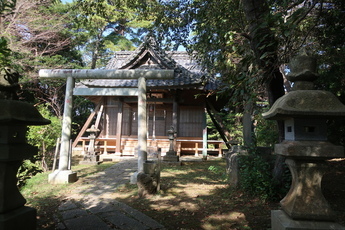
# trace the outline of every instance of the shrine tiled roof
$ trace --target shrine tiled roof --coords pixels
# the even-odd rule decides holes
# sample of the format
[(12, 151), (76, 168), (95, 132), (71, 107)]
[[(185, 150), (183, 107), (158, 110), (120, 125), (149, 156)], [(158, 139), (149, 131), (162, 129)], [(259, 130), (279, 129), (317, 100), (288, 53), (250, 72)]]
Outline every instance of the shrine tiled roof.
[[(204, 89), (207, 84), (206, 80), (206, 74), (202, 71), (200, 67), (191, 57), (186, 51), (174, 51), (166, 52), (161, 49), (153, 37), (147, 37), (143, 43), (134, 51), (121, 51), (115, 52), (114, 56), (107, 64), (106, 69), (174, 69), (174, 78), (169, 80), (149, 79), (146, 82), (148, 88), (193, 88)], [(119, 88), (124, 87), (137, 87), (138, 81), (130, 79), (126, 80), (110, 79), (99, 79), (95, 80), (88, 80), (80, 82), (77, 87), (85, 87), (89, 88), (106, 87), (110, 88), (117, 87)], [(214, 85), (210, 81), (208, 87), (214, 88)]]

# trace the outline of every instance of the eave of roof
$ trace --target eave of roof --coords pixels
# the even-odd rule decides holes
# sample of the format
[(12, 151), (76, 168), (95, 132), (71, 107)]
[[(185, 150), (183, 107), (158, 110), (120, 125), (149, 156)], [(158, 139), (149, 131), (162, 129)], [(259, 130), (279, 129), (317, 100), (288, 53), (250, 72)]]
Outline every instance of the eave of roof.
[[(174, 69), (174, 79), (165, 80), (147, 79), (147, 88), (156, 88), (183, 89), (181, 88), (189, 89), (193, 88), (204, 89), (205, 81), (205, 74), (187, 52), (183, 51), (178, 51), (166, 52), (161, 49), (153, 37), (146, 37), (145, 41), (134, 51), (124, 51), (116, 52), (113, 58), (108, 63), (105, 69), (133, 69), (137, 68), (156, 69)], [(116, 79), (112, 80), (104, 80), (98, 79), (96, 80), (89, 80), (78, 83), (76, 87), (124, 87), (137, 87), (137, 80), (120, 80)], [(145, 60), (149, 62), (149, 63), (142, 64)]]

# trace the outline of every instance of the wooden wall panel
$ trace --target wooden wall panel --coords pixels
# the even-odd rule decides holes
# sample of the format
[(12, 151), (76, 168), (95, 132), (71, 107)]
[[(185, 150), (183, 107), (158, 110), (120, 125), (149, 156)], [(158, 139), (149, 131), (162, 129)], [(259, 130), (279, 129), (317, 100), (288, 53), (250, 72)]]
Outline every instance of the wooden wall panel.
[(112, 136), (116, 136), (116, 128), (117, 124), (116, 123), (117, 119), (118, 107), (118, 101), (113, 97), (107, 97), (106, 99), (106, 103), (104, 107), (103, 126), (103, 133), (102, 131), (103, 136), (109, 137)]
[(179, 116), (180, 114), (179, 121), (179, 131), (178, 136), (181, 137), (202, 137), (203, 125), (203, 120), (204, 112), (203, 108), (197, 107), (188, 107), (182, 106), (184, 107), (180, 107), (180, 111)]
[(130, 120), (131, 118), (131, 128), (130, 135), (132, 135), (137, 136), (138, 134), (138, 114), (137, 110), (138, 111), (137, 107), (132, 107), (132, 112)]
[(124, 104), (123, 112), (123, 116), (122, 131), (122, 135), (130, 136), (131, 127), (132, 115), (132, 110), (130, 106), (126, 104)]

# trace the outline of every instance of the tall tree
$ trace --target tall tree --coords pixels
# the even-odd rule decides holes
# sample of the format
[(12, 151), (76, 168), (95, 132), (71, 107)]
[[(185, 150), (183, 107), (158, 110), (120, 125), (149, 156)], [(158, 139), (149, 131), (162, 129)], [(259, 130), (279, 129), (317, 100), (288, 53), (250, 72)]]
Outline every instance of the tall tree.
[(76, 34), (80, 39), (80, 48), (84, 54), (84, 60), (91, 69), (104, 66), (110, 57), (111, 53), (108, 52), (119, 50), (131, 50), (140, 42), (140, 35), (148, 29), (152, 24), (152, 18), (150, 18), (146, 12), (150, 10), (154, 1), (134, 1), (106, 0), (100, 0), (96, 2), (91, 0), (76, 0), (71, 4), (75, 16), (74, 27)]
[(81, 57), (76, 49), (74, 49), (74, 41), (72, 41), (72, 34), (69, 30), (68, 26), (71, 20), (67, 6), (58, 1), (52, 0), (45, 1), (25, 0), (17, 0), (13, 5), (13, 10), (1, 17), (1, 28), (0, 35), (6, 38), (9, 47), (12, 51), (12, 55), (8, 58), (14, 67), (22, 75), (20, 82), (22, 86), (22, 90), (20, 94), (20, 99), (38, 103), (49, 103), (54, 114), (59, 117), (62, 115), (63, 101), (63, 90), (57, 90), (65, 88), (63, 82), (53, 84), (42, 81), (38, 81), (37, 76), (38, 70), (44, 68), (80, 68), (82, 64)]
[[(225, 86), (221, 91), (239, 103), (244, 102), (244, 118), (249, 118), (252, 109), (253, 101), (268, 97), (271, 106), (276, 99), (284, 94), (284, 80), (283, 75), (288, 61), (302, 49), (322, 57), (324, 65), (320, 63), (324, 73), (335, 74), (332, 78), (328, 78), (320, 82), (319, 87), (323, 88), (327, 85), (341, 96), (345, 95), (339, 86), (339, 82), (344, 82), (342, 74), (336, 71), (340, 65), (344, 66), (341, 58), (344, 48), (344, 3), (340, 0), (327, 1), (295, 0), (291, 1), (287, 0), (278, 1), (274, 0), (241, 0), (206, 1), (196, 0), (184, 1), (165, 1), (159, 19), (156, 24), (159, 32), (166, 41), (174, 41), (178, 44), (185, 44), (191, 52), (197, 51), (196, 56), (207, 70), (212, 74), (219, 74)], [(283, 170), (282, 163), (284, 159), (278, 158), (274, 174), (276, 178), (281, 178)], [(279, 126), (280, 140), (282, 140), (284, 131), (281, 122)], [(250, 122), (244, 124), (244, 130), (252, 131)], [(334, 124), (338, 127), (345, 127), (345, 124)], [(261, 92), (263, 87), (266, 91), (266, 95)], [(326, 53), (334, 58), (326, 57)], [(243, 119), (244, 122), (251, 119)]]
[[(245, 107), (251, 110), (251, 101), (260, 100), (264, 97), (268, 97), (271, 106), (277, 98), (284, 94), (284, 74), (282, 70), (291, 57), (297, 53), (302, 47), (316, 50), (312, 47), (315, 42), (315, 38), (311, 32), (319, 25), (319, 16), (324, 3), (320, 1), (297, 0), (293, 1), (255, 0), (245, 0), (203, 1), (199, 0), (183, 1), (165, 1), (156, 24), (157, 30), (166, 41), (173, 41), (177, 44), (183, 44), (192, 52), (196, 51), (196, 56), (203, 66), (212, 74), (218, 74), (225, 84), (223, 91), (237, 101), (244, 101)], [(265, 88), (266, 94), (262, 93)], [(281, 132), (281, 140), (283, 132)]]

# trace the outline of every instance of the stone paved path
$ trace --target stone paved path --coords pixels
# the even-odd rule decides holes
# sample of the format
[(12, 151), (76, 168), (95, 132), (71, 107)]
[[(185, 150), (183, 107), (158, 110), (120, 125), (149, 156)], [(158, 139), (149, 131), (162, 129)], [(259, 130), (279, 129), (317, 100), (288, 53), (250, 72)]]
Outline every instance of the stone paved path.
[(122, 161), (110, 167), (104, 171), (89, 176), (85, 179), (83, 185), (72, 191), (72, 195), (67, 198), (63, 204), (59, 207), (59, 211), (56, 216), (58, 223), (57, 230), (105, 230), (109, 229), (148, 230), (154, 229), (161, 230), (166, 229), (161, 224), (149, 217), (123, 203), (117, 201), (112, 198), (112, 194), (115, 189), (122, 184), (129, 182), (131, 176), (137, 169), (137, 159), (123, 159)]

